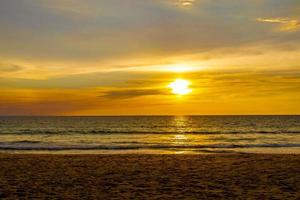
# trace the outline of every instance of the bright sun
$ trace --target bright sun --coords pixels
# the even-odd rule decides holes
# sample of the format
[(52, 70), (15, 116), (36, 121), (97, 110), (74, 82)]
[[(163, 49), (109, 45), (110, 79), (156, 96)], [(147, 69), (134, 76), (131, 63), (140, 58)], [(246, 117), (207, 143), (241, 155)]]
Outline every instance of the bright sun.
[(168, 85), (168, 87), (172, 89), (172, 93), (179, 95), (185, 95), (191, 92), (192, 89), (189, 88), (190, 82), (186, 80), (182, 79), (176, 79), (176, 80)]

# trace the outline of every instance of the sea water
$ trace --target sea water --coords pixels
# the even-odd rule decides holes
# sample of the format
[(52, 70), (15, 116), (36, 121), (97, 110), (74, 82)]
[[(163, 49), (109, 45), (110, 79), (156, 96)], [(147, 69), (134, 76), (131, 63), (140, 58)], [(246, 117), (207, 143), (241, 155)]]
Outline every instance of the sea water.
[(233, 153), (237, 152), (244, 153), (300, 153), (300, 116), (110, 116), (108, 117), (0, 117), (0, 152), (21, 153), (109, 153), (116, 154), (123, 153), (169, 153), (173, 154), (184, 153)]

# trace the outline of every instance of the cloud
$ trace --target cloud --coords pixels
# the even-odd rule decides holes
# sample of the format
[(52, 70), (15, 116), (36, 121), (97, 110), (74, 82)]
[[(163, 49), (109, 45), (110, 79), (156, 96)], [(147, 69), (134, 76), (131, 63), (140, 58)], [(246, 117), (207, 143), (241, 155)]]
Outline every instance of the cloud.
[(127, 99), (144, 96), (157, 95), (161, 95), (166, 94), (164, 90), (154, 89), (124, 89), (120, 90), (113, 90), (105, 92), (104, 94), (99, 97), (102, 97), (112, 99)]
[[(118, 69), (123, 65), (128, 65), (140, 67), (145, 60), (150, 61), (150, 65), (156, 65), (156, 62), (174, 63), (172, 59), (178, 56), (221, 50), (227, 52), (228, 48), (237, 48), (255, 43), (260, 44), (268, 39), (273, 44), (300, 39), (295, 35), (284, 35), (277, 37), (270, 37), (268, 30), (258, 28), (259, 24), (255, 21), (247, 19), (254, 19), (258, 16), (268, 16), (270, 11), (275, 9), (282, 16), (288, 16), (285, 12), (289, 11), (291, 16), (297, 16), (296, 12), (291, 9), (297, 7), (289, 1), (282, 3), (272, 3), (276, 0), (257, 5), (258, 0), (239, 1), (231, 0), (226, 1), (194, 0), (157, 0), (153, 1), (125, 0), (100, 1), (90, 0), (83, 1), (79, 0), (47, 0), (43, 1), (35, 0), (22, 1), (14, 0), (0, 2), (0, 58), (7, 60), (15, 60), (22, 64), (29, 65), (36, 69), (36, 75), (45, 77), (48, 72), (55, 75), (63, 73), (84, 73), (88, 71), (106, 71), (110, 69)], [(192, 9), (178, 9), (175, 4), (188, 7), (192, 5)], [(272, 9), (268, 9), (277, 5), (281, 7)], [(33, 73), (26, 71), (26, 77)], [(209, 56), (214, 57), (214, 53)]]
[(54, 12), (58, 14), (63, 14), (69, 16), (71, 15), (74, 16), (78, 15), (82, 17), (86, 17), (93, 16), (95, 12), (94, 12), (96, 8), (92, 9), (94, 8), (90, 4), (83, 1), (77, 0), (71, 0), (73, 1), (65, 0), (45, 0), (41, 2), (42, 1), (34, 0), (29, 0), (29, 3), (34, 4), (38, 7), (46, 11)]
[(24, 68), (20, 66), (19, 65), (7, 64), (6, 64), (0, 63), (0, 72), (13, 72), (20, 71)]
[(300, 21), (296, 19), (288, 18), (257, 18), (258, 23), (259, 22), (268, 23), (272, 23), (279, 24), (279, 31), (296, 31), (300, 29)]
[(193, 6), (193, 4), (197, 1), (195, 0), (176, 0), (175, 4), (179, 6), (188, 7)]

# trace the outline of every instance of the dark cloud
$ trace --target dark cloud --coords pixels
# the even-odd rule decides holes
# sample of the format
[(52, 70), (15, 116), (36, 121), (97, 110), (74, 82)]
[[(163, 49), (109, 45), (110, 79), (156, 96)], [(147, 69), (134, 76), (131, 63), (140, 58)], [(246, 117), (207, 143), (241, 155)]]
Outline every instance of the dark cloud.
[(0, 72), (14, 72), (19, 71), (23, 69), (23, 67), (18, 65), (5, 64), (1, 64), (0, 62)]
[(127, 99), (144, 96), (157, 95), (162, 95), (166, 94), (166, 91), (162, 90), (154, 89), (125, 89), (121, 90), (113, 90), (105, 92), (104, 94), (99, 96), (100, 97), (102, 97), (112, 99)]

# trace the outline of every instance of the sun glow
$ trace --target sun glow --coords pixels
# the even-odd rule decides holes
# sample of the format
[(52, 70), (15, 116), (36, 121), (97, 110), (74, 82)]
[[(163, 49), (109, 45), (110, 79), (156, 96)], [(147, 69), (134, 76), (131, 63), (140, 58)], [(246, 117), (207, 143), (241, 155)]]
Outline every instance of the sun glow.
[(193, 90), (189, 88), (190, 82), (186, 80), (182, 79), (176, 79), (176, 80), (168, 85), (169, 88), (171, 88), (173, 94), (182, 95), (184, 95), (188, 94)]
[(173, 65), (169, 67), (168, 66), (168, 71), (172, 71), (178, 73), (186, 72), (191, 71), (192, 71), (192, 67), (187, 65), (177, 64), (179, 65)]

